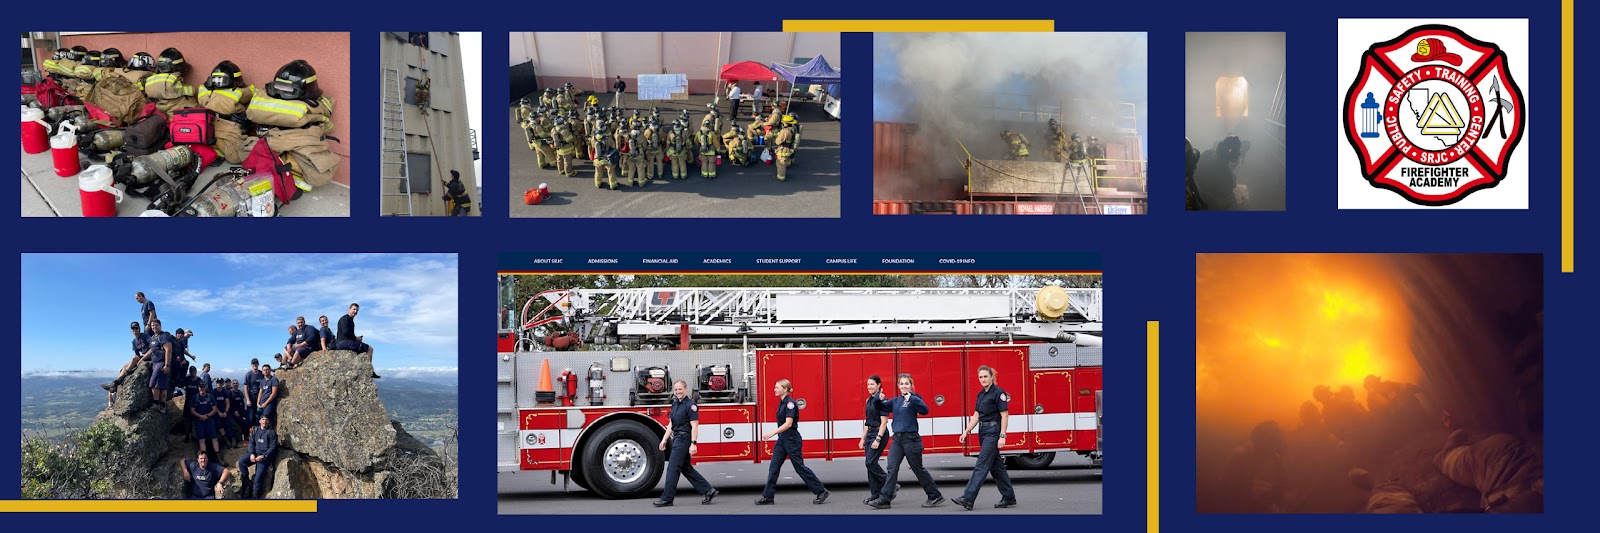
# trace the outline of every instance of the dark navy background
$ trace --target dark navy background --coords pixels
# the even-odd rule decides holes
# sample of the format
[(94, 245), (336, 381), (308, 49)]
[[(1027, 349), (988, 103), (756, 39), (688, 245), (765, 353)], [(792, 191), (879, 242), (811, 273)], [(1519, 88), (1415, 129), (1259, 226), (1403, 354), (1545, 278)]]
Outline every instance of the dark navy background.
[[(355, 154), (351, 219), (209, 220), (20, 219), (6, 225), (5, 246), (17, 252), (457, 252), (461, 254), (461, 488), (457, 501), (326, 501), (318, 514), (266, 517), (275, 529), (422, 531), (483, 528), (530, 530), (745, 530), (752, 528), (953, 531), (1000, 527), (1024, 531), (1138, 531), (1146, 527), (1145, 321), (1163, 321), (1162, 527), (1169, 531), (1400, 531), (1420, 528), (1477, 531), (1591, 529), (1597, 467), (1590, 395), (1600, 363), (1586, 335), (1595, 318), (1595, 265), (1579, 242), (1576, 274), (1560, 274), (1560, 2), (1555, 0), (1406, 2), (930, 1), (893, 5), (862, 2), (477, 2), (239, 3), (231, 16), (196, 5), (156, 11), (145, 5), (89, 0), (70, 4), (24, 3), (10, 8), (7, 26), (64, 24), (69, 29), (118, 30), (109, 20), (151, 31), (352, 31), (353, 84), (352, 125), (339, 125)], [(901, 518), (811, 515), (796, 520), (749, 516), (652, 518), (646, 500), (619, 502), (620, 516), (496, 516), (493, 363), (496, 259), (499, 253), (680, 252), (711, 254), (754, 251), (790, 253), (1001, 253), (1092, 252), (1101, 254), (1107, 283), (1108, 417), (1113, 421), (1104, 486), (1104, 516), (1065, 517), (1021, 516), (1048, 510), (1048, 502), (1028, 502), (1011, 512), (952, 513), (947, 509)], [(843, 128), (843, 217), (836, 220), (582, 220), (506, 219), (506, 117), (508, 31), (779, 31), (782, 19), (1056, 19), (1057, 30), (1149, 31), (1150, 119), (1150, 214), (1141, 216), (871, 216), (871, 99), (857, 97)], [(1198, 252), (1533, 252), (1546, 254), (1547, 368), (1547, 513), (1539, 516), (1197, 516), (1194, 502), (1193, 405), (1194, 258)], [(1337, 211), (1335, 154), (1349, 148), (1339, 133), (1339, 103), (1350, 80), (1336, 79), (1337, 62), (1360, 59), (1335, 56), (1337, 19), (1342, 16), (1396, 18), (1528, 17), (1529, 44), (1527, 81), (1529, 134), (1520, 148), (1529, 154), (1532, 179), (1529, 211)], [(485, 148), (483, 218), (379, 219), (376, 172), (379, 79), (375, 76), (378, 32), (407, 29), (484, 31), (485, 106), (479, 144)], [(1183, 135), (1183, 48), (1185, 31), (1286, 31), (1290, 129), (1287, 213), (1185, 213), (1177, 142)], [(0, 518), (7, 531), (125, 525), (133, 517), (116, 515), (19, 515)], [(844, 34), (842, 46), (854, 85), (870, 86), (871, 34)], [(182, 265), (107, 263), (104, 274), (181, 284)], [(1598, 123), (1584, 65), (1593, 65), (1593, 36), (1580, 37), (1578, 125)], [(0, 422), (0, 451), (17, 458), (18, 425)], [(0, 467), (0, 499), (18, 496), (17, 468)], [(0, 413), (19, 413), (16, 396), (0, 395)], [(1592, 134), (1578, 137), (1578, 157), (1593, 153)], [(1593, 20), (1593, 2), (1579, 2), (1580, 20)], [(1074, 265), (1038, 264), (1032, 271), (1071, 270)], [(1593, 206), (1593, 196), (1580, 183), (1578, 204)], [(1580, 158), (1578, 182), (1595, 176)], [(13, 357), (0, 370), (19, 375)]]

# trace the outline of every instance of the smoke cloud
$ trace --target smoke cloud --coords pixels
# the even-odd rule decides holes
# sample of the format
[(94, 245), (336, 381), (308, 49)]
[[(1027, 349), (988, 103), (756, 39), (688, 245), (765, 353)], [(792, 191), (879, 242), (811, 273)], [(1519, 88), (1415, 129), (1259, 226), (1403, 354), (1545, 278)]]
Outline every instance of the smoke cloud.
[[(1007, 129), (1022, 132), (1032, 143), (1036, 161), (1046, 154), (1046, 118), (1018, 112), (1039, 109), (1061, 113), (1064, 129), (1108, 139), (1116, 109), (1104, 104), (1125, 102), (1134, 104), (1140, 136), (1147, 132), (1147, 36), (1143, 33), (896, 33), (874, 35), (874, 121), (916, 124), (915, 133), (908, 133), (906, 168), (892, 176), (877, 176), (877, 197), (885, 199), (928, 199), (931, 192), (959, 191), (966, 176), (960, 164), (965, 157), (957, 140), (978, 159), (1003, 159), (1007, 153), (998, 133)], [(1080, 116), (1096, 116), (1098, 124), (1090, 124)]]

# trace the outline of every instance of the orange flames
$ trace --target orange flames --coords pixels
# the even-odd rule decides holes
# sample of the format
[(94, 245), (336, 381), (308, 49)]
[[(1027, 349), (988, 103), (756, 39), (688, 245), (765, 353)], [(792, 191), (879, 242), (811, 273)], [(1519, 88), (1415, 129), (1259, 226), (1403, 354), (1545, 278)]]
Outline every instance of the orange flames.
[(1200, 428), (1247, 427), (1271, 418), (1287, 428), (1298, 426), (1298, 405), (1310, 399), (1314, 386), (1353, 387), (1358, 401), (1365, 402), (1363, 380), (1369, 373), (1394, 381), (1415, 382), (1420, 372), (1408, 344), (1409, 316), (1379, 256), (1352, 254), (1202, 254), (1197, 257), (1196, 405)]

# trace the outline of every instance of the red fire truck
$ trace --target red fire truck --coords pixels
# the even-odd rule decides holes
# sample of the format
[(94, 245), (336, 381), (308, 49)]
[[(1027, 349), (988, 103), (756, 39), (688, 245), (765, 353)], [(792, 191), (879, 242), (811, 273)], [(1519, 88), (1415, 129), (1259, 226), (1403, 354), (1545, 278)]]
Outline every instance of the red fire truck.
[(957, 442), (980, 388), (975, 375), (980, 364), (995, 368), (998, 384), (1013, 396), (1006, 452), (1015, 468), (1045, 468), (1058, 453), (1077, 453), (1101, 461), (1101, 290), (1050, 286), (1034, 289), (693, 288), (552, 290), (535, 295), (521, 311), (522, 323), (502, 331), (499, 370), (499, 468), (501, 472), (548, 471), (606, 498), (641, 498), (657, 486), (664, 470), (664, 455), (656, 448), (666, 429), (672, 382), (686, 381), (700, 408), (699, 464), (722, 461), (765, 462), (774, 444), (759, 437), (774, 427), (771, 386), (777, 379), (789, 379), (802, 414), (799, 426), (808, 458), (833, 459), (863, 456), (858, 448), (868, 376), (879, 375), (891, 392), (896, 374), (910, 374), (930, 409), (920, 425), (927, 454), (977, 455), (977, 441)]

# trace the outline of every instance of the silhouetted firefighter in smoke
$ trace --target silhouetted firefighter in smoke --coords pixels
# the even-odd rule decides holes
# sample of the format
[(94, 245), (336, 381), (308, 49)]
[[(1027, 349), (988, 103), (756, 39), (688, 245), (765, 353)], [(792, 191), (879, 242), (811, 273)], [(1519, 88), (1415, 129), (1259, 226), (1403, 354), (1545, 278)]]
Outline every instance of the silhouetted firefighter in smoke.
[(1251, 432), (1249, 441), (1235, 448), (1225, 471), (1223, 482), (1228, 499), (1234, 507), (1227, 512), (1243, 513), (1284, 512), (1282, 499), (1285, 483), (1285, 467), (1283, 459), (1287, 448), (1282, 431), (1276, 422), (1268, 421), (1257, 425)]

